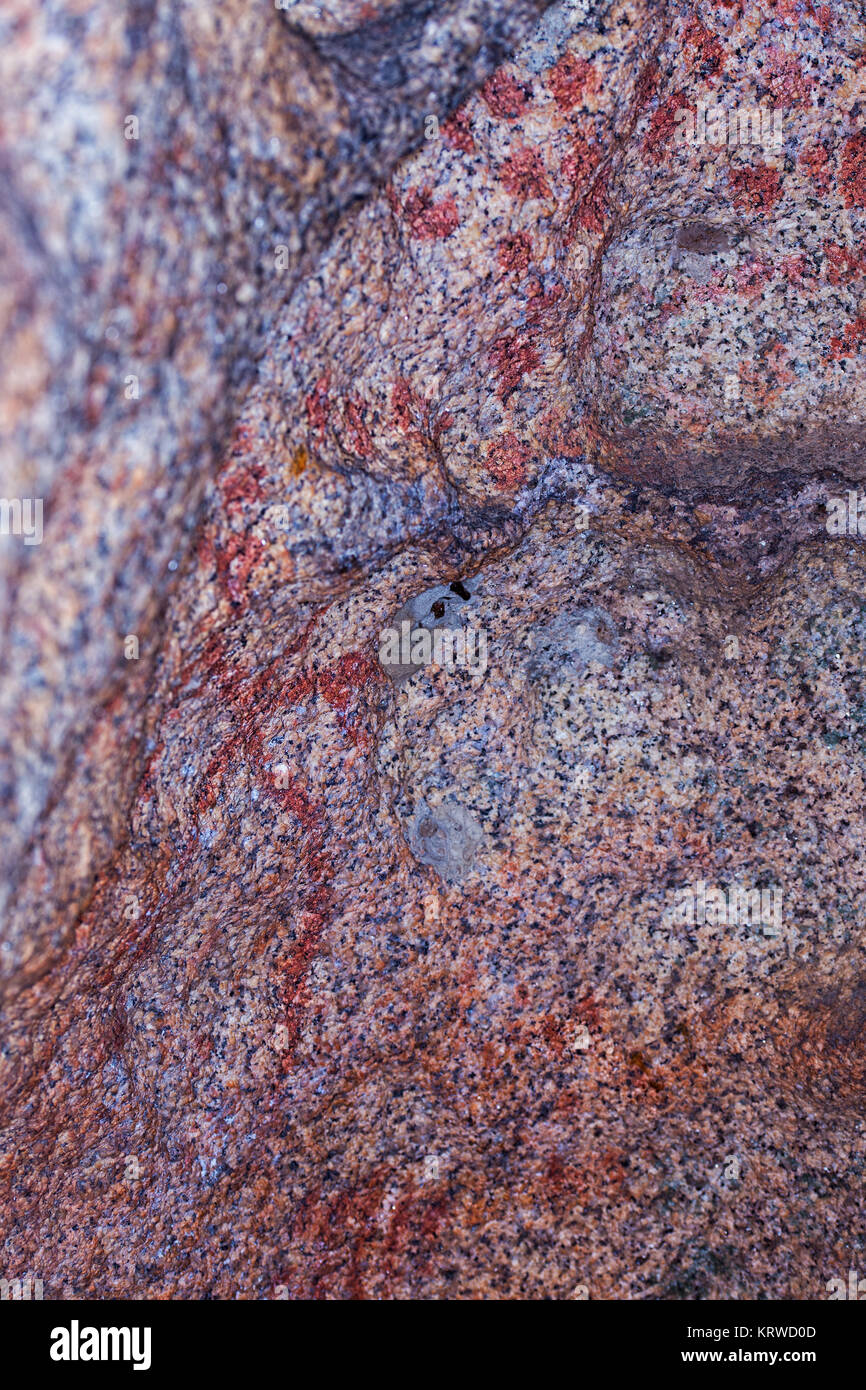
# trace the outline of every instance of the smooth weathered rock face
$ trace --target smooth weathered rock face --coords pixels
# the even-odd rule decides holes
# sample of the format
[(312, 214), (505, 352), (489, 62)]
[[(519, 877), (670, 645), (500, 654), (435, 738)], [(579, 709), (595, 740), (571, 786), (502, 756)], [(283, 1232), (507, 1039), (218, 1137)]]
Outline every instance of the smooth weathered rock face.
[[(2, 496), (45, 500), (42, 544), (0, 535), (3, 1048), (0, 1195), (5, 1275), (42, 1277), (47, 1297), (371, 1297), (814, 1298), (863, 1261), (864, 937), (864, 556), (853, 489), (864, 475), (864, 23), (852, 6), (610, 3), (289, 4), (12, 5), (2, 20)], [(406, 619), (415, 634), (482, 633), (475, 661), (380, 660), (382, 631)]]

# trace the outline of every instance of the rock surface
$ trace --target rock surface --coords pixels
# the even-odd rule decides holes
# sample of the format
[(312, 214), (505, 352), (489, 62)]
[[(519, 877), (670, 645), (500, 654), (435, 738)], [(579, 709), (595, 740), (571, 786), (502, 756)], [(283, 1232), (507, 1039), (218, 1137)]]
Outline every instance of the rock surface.
[[(45, 499), (42, 544), (0, 535), (3, 647), (0, 698), (2, 997), (0, 1209), (5, 1277), (41, 1277), (47, 1298), (824, 1298), (828, 1280), (864, 1266), (866, 947), (862, 850), (866, 739), (866, 560), (856, 515), (866, 456), (866, 25), (853, 5), (468, 0), (261, 4), (10, 0), (0, 24), (2, 443), (4, 499)], [(484, 637), (483, 661), (379, 661), (382, 631), (404, 619), (428, 637), (470, 628)]]

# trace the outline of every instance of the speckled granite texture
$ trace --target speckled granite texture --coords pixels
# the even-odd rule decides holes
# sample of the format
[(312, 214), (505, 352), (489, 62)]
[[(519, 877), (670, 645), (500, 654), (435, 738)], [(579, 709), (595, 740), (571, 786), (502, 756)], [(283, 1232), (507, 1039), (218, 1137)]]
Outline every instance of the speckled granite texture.
[[(1, 1276), (42, 1278), (46, 1298), (827, 1299), (828, 1281), (865, 1273), (866, 877), (862, 854), (866, 753), (866, 242), (866, 20), (856, 4), (425, 0), (194, 4), (191, 0), (9, 0), (0, 19), (1, 524), (13, 499), (44, 499), (42, 544), (0, 533), (3, 638), (0, 700)], [(406, 623), (407, 637), (483, 633), (483, 662), (380, 660), (382, 632)]]

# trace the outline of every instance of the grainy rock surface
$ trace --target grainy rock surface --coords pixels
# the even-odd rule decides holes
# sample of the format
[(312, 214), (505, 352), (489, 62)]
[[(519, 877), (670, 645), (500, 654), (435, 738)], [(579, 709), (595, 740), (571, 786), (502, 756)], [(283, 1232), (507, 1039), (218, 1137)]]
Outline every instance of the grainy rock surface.
[[(471, 0), (261, 4), (10, 0), (0, 23), (0, 303), (2, 499), (44, 499), (42, 544), (0, 534), (3, 649), (0, 689), (1, 1220), (4, 1277), (41, 1277), (46, 1297), (814, 1299), (863, 1263), (866, 1060), (864, 552), (856, 514), (866, 467), (866, 25), (856, 5)], [(483, 633), (483, 661), (380, 661), (382, 631), (405, 619), (413, 633)]]

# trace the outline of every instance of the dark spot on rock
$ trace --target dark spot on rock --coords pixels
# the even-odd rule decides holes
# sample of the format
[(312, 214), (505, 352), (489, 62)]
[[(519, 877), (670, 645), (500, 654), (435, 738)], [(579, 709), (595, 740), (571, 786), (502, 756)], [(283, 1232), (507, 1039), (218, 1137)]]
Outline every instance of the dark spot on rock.
[(730, 250), (736, 241), (733, 229), (704, 222), (689, 222), (680, 226), (677, 235), (677, 247), (692, 254), (703, 255), (711, 255)]
[(651, 670), (657, 670), (672, 660), (672, 653), (668, 650), (663, 648), (655, 651), (650, 651), (648, 659)]

